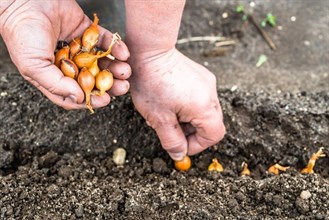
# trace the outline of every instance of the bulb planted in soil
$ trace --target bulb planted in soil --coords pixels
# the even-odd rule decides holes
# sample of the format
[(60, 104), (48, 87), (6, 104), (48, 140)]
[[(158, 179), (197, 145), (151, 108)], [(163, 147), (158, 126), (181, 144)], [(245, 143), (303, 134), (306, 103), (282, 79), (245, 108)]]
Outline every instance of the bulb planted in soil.
[(248, 164), (245, 162), (243, 162), (242, 165), (242, 171), (240, 173), (241, 176), (250, 176), (251, 172), (248, 168)]
[(308, 163), (306, 167), (305, 168), (301, 170), (301, 173), (307, 174), (311, 174), (314, 173), (314, 169), (313, 171), (316, 161), (317, 160), (321, 157), (325, 157), (326, 156), (323, 151), (323, 148), (320, 148), (317, 152), (313, 154)]
[(268, 172), (276, 175), (279, 175), (280, 171), (285, 172), (287, 172), (285, 171), (291, 167), (285, 167), (278, 164), (275, 164), (273, 165), (272, 166), (268, 168)]
[(222, 165), (221, 165), (217, 159), (218, 158), (214, 158), (213, 157), (212, 162), (208, 167), (208, 171), (213, 171), (222, 172), (224, 170)]

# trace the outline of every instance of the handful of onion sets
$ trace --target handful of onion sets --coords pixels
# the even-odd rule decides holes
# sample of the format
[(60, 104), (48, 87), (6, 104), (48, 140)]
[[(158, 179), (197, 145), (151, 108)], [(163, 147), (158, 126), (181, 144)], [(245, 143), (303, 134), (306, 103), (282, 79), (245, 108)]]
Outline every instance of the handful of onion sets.
[(90, 98), (91, 94), (101, 96), (113, 86), (113, 75), (109, 70), (105, 69), (101, 70), (98, 64), (98, 59), (106, 57), (112, 60), (116, 59), (110, 54), (114, 44), (119, 42), (121, 38), (118, 33), (113, 34), (112, 41), (106, 51), (101, 51), (96, 47), (99, 37), (98, 23), (99, 21), (97, 14), (94, 14), (94, 21), (83, 33), (82, 37), (76, 37), (69, 43), (63, 46), (56, 51), (55, 52), (55, 65), (62, 71), (65, 76), (75, 79), (79, 84), (85, 95), (85, 101), (87, 106), (91, 113), (94, 113), (91, 103), (91, 99)]

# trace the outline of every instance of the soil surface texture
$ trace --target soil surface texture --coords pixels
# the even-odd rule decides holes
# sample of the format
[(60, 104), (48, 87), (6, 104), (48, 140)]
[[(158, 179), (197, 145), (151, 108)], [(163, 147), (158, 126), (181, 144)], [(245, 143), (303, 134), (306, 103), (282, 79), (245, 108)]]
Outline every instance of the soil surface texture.
[[(258, 23), (270, 12), (277, 17), (276, 27), (265, 26), (265, 30), (278, 48), (272, 50), (251, 22), (242, 20), (242, 15), (234, 12), (239, 2), (188, 0), (185, 8), (177, 45), (182, 52), (211, 70), (216, 75), (218, 82), (218, 93), (223, 110), (227, 134), (222, 141), (201, 153), (191, 157), (193, 165), (188, 172), (175, 171), (173, 162), (162, 148), (155, 133), (134, 108), (129, 94), (114, 99), (106, 108), (98, 109), (92, 115), (86, 110), (67, 111), (53, 104), (41, 92), (24, 80), (12, 63), (1, 40), (0, 63), (0, 219), (307, 219), (329, 219), (329, 19), (329, 2), (325, 0), (314, 1), (240, 1)], [(319, 158), (316, 162), (313, 174), (300, 174), (312, 155), (322, 147), (327, 156)], [(126, 163), (122, 166), (117, 166), (112, 159), (113, 151), (120, 147), (127, 151)], [(116, 32), (113, 27), (120, 29), (124, 15), (119, 12), (117, 20), (100, 20), (100, 24)], [(227, 46), (218, 46), (218, 41), (190, 41), (195, 36), (224, 36)], [(93, 12), (106, 13), (107, 7), (89, 8), (87, 1), (79, 1), (91, 19)], [(225, 167), (222, 173), (206, 170), (214, 157)], [(276, 164), (291, 167), (285, 172), (275, 175), (267, 171), (270, 166)], [(240, 176), (243, 162), (247, 163), (251, 172), (251, 176)], [(261, 54), (267, 56), (267, 61), (257, 68), (256, 64)], [(119, 10), (123, 10), (120, 1), (114, 1)]]

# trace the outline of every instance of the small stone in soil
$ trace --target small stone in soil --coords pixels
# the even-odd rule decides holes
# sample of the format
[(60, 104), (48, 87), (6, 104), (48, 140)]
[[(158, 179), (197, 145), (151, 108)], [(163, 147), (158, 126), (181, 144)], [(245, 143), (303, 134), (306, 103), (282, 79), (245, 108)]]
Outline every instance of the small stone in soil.
[(312, 195), (309, 191), (305, 190), (303, 190), (300, 195), (300, 198), (305, 200), (309, 199)]
[(53, 151), (49, 151), (49, 152), (41, 157), (39, 161), (39, 168), (49, 167), (56, 163), (60, 158), (59, 157), (57, 153)]

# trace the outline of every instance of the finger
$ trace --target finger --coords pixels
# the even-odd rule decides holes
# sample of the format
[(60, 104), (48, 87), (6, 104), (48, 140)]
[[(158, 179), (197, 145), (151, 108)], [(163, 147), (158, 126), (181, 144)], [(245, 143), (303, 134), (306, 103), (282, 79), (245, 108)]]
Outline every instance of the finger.
[(102, 58), (98, 59), (98, 65), (101, 70), (108, 69), (111, 63), (115, 61), (109, 59), (106, 57), (104, 58)]
[(215, 110), (215, 109), (211, 111), (213, 112), (209, 112), (207, 117), (201, 119), (201, 120), (192, 122), (192, 125), (195, 127), (196, 131), (195, 133), (188, 136), (188, 153), (189, 155), (193, 155), (198, 153), (219, 142), (224, 136), (226, 131), (225, 132), (225, 127), (222, 118), (221, 111)]
[[(113, 45), (111, 54), (117, 59), (120, 60), (125, 61), (129, 58), (130, 54), (128, 48), (124, 42), (122, 41), (118, 41), (120, 42)], [(97, 44), (97, 46), (104, 50), (107, 50), (112, 41), (113, 37), (113, 34), (109, 31), (99, 26), (99, 31), (100, 35), (99, 40)]]
[(172, 115), (170, 119), (169, 118), (170, 123), (163, 123), (154, 128), (160, 140), (162, 146), (164, 150), (166, 150), (171, 158), (176, 161), (184, 159), (183, 158), (187, 152), (187, 141), (183, 131), (175, 115)]
[[(74, 79), (64, 76), (62, 72), (54, 65), (49, 62), (49, 64), (46, 63), (45, 66), (36, 67), (31, 69), (29, 67), (26, 72), (22, 74), (26, 79), (32, 83), (37, 87), (44, 92), (47, 91), (49, 92), (46, 95), (55, 99), (56, 96), (65, 98), (70, 97), (70, 99), (75, 100), (77, 104), (81, 104), (84, 99), (84, 94), (82, 90), (78, 84)], [(58, 103), (62, 103), (62, 101), (57, 99), (51, 101)], [(55, 96), (51, 96), (52, 93)], [(60, 106), (66, 108), (66, 106)]]
[(113, 73), (114, 77), (118, 79), (128, 79), (131, 75), (131, 68), (129, 64), (125, 62), (119, 61), (118, 60), (109, 62), (109, 60), (107, 59), (100, 59), (99, 61), (99, 65), (101, 69), (109, 69), (109, 71)]
[[(50, 93), (50, 92), (41, 86), (39, 86), (39, 90), (44, 94), (55, 104), (62, 107), (67, 110), (78, 109), (88, 109), (88, 108), (84, 102), (80, 104), (77, 103), (75, 97), (64, 97)], [(108, 105), (109, 104), (111, 99), (109, 94), (105, 93), (101, 96), (96, 96), (92, 95), (91, 98), (91, 103), (93, 108), (95, 109), (103, 107)]]
[[(76, 29), (73, 33), (67, 34), (63, 34), (65, 37), (66, 35), (65, 40), (70, 41), (76, 37), (78, 36), (82, 36), (84, 32), (92, 23), (92, 21), (86, 15), (82, 18), (78, 18), (81, 19), (81, 20), (78, 27)], [(124, 42), (120, 40), (120, 43), (117, 43), (113, 45), (111, 54), (117, 59), (120, 60), (125, 61), (129, 58), (130, 54), (128, 48)], [(100, 26), (98, 26), (99, 34), (99, 41), (98, 39), (97, 47), (99, 47), (104, 50), (107, 50), (112, 41), (113, 37), (112, 33), (106, 29)]]
[(70, 96), (66, 97), (54, 94), (50, 92), (46, 89), (39, 85), (38, 89), (50, 100), (55, 104), (62, 107), (67, 110), (78, 109), (82, 109), (86, 108), (86, 105), (84, 104), (78, 104), (75, 97)]
[(112, 96), (121, 96), (125, 94), (129, 91), (130, 85), (128, 81), (126, 80), (124, 80), (114, 79), (114, 82), (112, 87), (109, 91), (108, 93)]
[(194, 128), (190, 123), (181, 123), (181, 126), (183, 130), (185, 136), (188, 136), (196, 132), (195, 126)]
[(108, 105), (110, 103), (111, 99), (110, 95), (106, 93), (105, 92), (102, 96), (92, 95), (91, 96), (91, 104), (93, 108), (99, 108), (104, 107)]

